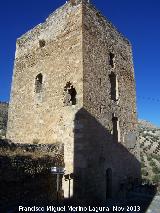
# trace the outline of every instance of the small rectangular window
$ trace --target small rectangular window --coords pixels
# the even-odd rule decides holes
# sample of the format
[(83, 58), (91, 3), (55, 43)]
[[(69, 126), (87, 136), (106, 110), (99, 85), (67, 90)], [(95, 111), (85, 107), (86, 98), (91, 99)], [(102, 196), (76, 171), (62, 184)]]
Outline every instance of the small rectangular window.
[(35, 92), (38, 93), (42, 92), (42, 89), (43, 77), (41, 73), (37, 75), (35, 81)]
[(118, 99), (118, 84), (117, 77), (112, 71), (110, 75), (109, 74), (111, 89), (110, 93), (111, 95), (111, 99), (115, 101), (119, 100)]
[(119, 122), (118, 118), (113, 115), (112, 118), (113, 132), (113, 138), (114, 142), (116, 142), (120, 141), (120, 133)]
[(114, 63), (115, 55), (114, 54), (110, 52), (109, 55), (109, 64), (110, 64), (113, 69), (114, 67)]

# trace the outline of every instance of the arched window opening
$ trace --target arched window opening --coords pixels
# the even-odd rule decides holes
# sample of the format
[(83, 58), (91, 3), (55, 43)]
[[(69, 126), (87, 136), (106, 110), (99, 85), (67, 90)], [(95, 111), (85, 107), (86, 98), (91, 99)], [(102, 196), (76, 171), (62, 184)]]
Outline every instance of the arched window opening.
[(76, 95), (77, 93), (75, 89), (71, 83), (69, 82), (67, 82), (66, 86), (64, 88), (64, 102), (65, 106), (76, 105)]
[(111, 92), (111, 99), (115, 101), (119, 100), (118, 99), (118, 84), (117, 77), (112, 71), (110, 75), (109, 74), (111, 89), (110, 94)]
[(115, 55), (114, 54), (110, 52), (109, 55), (109, 64), (110, 64), (113, 69), (114, 67), (115, 63), (114, 65)]
[(118, 118), (114, 116), (114, 113), (112, 116), (113, 133), (113, 140), (114, 142), (118, 142), (120, 139), (120, 133), (119, 122)]
[(43, 76), (41, 73), (36, 76), (35, 85), (35, 92), (38, 93), (42, 92)]

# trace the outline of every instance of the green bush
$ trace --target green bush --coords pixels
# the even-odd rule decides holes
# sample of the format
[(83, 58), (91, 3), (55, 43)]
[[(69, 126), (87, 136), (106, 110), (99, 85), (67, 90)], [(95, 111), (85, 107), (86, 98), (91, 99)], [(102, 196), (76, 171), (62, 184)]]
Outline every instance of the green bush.
[(141, 162), (141, 168), (144, 168), (145, 167), (145, 163), (142, 161)]
[(156, 167), (156, 164), (152, 159), (149, 163), (151, 167)]
[(6, 135), (6, 131), (1, 129), (0, 130), (0, 136), (5, 136)]
[(151, 161), (152, 159), (151, 155), (148, 155), (147, 158), (148, 161)]
[(156, 165), (155, 167), (152, 167), (152, 169), (153, 173), (158, 174), (160, 174), (160, 167), (159, 169)]
[(144, 168), (141, 170), (142, 176), (148, 176), (148, 172), (146, 168)]
[(156, 174), (155, 176), (154, 174), (153, 181), (156, 183), (160, 182), (160, 174)]
[(156, 155), (155, 153), (154, 158), (159, 161), (160, 161), (160, 155)]

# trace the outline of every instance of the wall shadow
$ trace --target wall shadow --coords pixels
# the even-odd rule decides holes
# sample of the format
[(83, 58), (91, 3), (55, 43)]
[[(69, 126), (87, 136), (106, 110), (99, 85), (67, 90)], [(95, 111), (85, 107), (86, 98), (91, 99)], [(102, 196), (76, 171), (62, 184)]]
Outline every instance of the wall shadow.
[[(87, 111), (83, 108), (76, 113), (74, 123), (74, 163), (73, 184), (73, 198), (76, 203), (82, 200), (88, 203), (101, 203), (105, 204), (108, 199), (121, 200), (126, 199), (128, 192), (134, 190), (134, 187), (140, 186), (141, 176), (141, 168), (139, 160), (122, 144), (118, 142), (114, 141), (113, 135), (94, 117)], [(147, 207), (154, 196), (154, 194), (145, 206)]]

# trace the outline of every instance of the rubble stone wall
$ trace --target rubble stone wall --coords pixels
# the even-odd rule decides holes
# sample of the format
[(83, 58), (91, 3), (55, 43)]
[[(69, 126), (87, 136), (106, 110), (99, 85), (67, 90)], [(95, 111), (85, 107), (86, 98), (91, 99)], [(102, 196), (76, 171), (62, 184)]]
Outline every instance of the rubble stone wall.
[[(132, 50), (130, 42), (107, 20), (90, 4), (84, 2), (82, 12), (83, 29), (82, 27), (83, 40), (83, 109), (76, 114), (76, 123), (79, 123), (80, 127), (76, 132), (75, 137), (75, 172), (81, 176), (81, 184), (77, 185), (76, 186), (79, 191), (86, 196), (90, 197), (95, 195), (95, 199), (103, 198), (106, 199), (106, 192), (107, 172), (109, 168), (112, 173), (109, 181), (112, 186), (112, 191), (110, 195), (114, 197), (125, 192), (124, 185), (127, 189), (128, 181), (134, 182), (135, 180), (140, 178), (139, 144), (136, 140), (137, 122), (136, 103), (135, 84), (133, 63), (132, 58)], [(117, 82), (118, 97), (116, 101), (111, 99), (111, 90), (110, 75), (112, 71), (115, 74)], [(118, 141), (113, 138), (113, 124), (112, 120), (113, 116), (117, 117), (119, 126), (117, 128), (119, 136)], [(110, 62), (110, 54), (114, 55), (113, 66)], [(81, 185), (87, 185), (86, 190), (80, 188)]]
[[(50, 143), (64, 142), (69, 140), (73, 140), (73, 130), (74, 113), (82, 106), (83, 97), (82, 96), (82, 84), (83, 80), (82, 71), (82, 23), (81, 6), (80, 4), (74, 7), (67, 3), (50, 15), (46, 22), (37, 26), (17, 40), (17, 46), (11, 95), (9, 115), (8, 130), (7, 137), (17, 143), (34, 143), (35, 141), (41, 144), (45, 143), (49, 144)], [(70, 106), (65, 106), (64, 101), (65, 86), (69, 82), (72, 84), (76, 91), (76, 105)], [(41, 93), (36, 94), (35, 89), (35, 81), (36, 77), (40, 72), (43, 77), (42, 89)], [(45, 43), (45, 47), (39, 47), (39, 42), (43, 40)]]
[(4, 102), (0, 102), (0, 132), (3, 136), (5, 134), (7, 127), (8, 113), (8, 103)]

